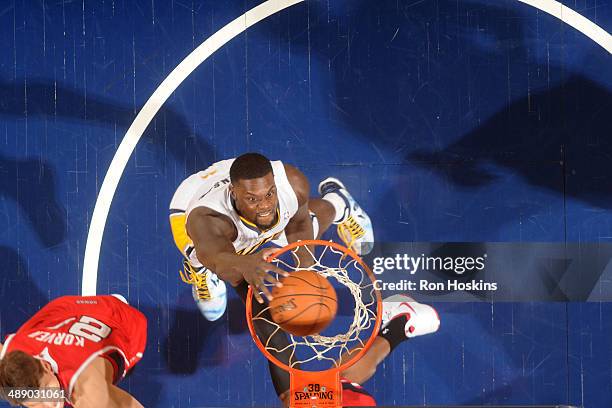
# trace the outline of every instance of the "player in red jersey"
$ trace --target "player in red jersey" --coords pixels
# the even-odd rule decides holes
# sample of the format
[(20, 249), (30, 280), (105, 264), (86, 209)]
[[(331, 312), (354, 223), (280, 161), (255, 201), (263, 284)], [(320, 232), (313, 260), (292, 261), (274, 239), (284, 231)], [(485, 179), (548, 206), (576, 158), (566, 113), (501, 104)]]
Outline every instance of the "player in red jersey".
[[(146, 342), (147, 322), (144, 315), (132, 307), (119, 295), (82, 297), (78, 296), (64, 296), (50, 302), (25, 323), (16, 333), (7, 336), (4, 345), (0, 345), (0, 396), (13, 405), (20, 405), (31, 408), (72, 406), (77, 407), (134, 408), (142, 406), (136, 399), (115, 385), (142, 357)], [(44, 396), (37, 393), (20, 393), (23, 388), (43, 390), (47, 388), (56, 391)], [(48, 399), (52, 393), (53, 402)]]

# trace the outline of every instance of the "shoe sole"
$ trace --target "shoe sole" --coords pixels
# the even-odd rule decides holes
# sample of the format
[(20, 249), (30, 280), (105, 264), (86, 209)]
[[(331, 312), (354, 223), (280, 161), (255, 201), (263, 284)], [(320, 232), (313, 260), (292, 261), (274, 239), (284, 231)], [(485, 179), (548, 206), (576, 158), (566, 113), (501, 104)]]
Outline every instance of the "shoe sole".
[(336, 178), (332, 177), (328, 177), (320, 182), (318, 186), (318, 192), (320, 196), (322, 194), (321, 190), (321, 186), (329, 182), (332, 182), (337, 184), (341, 187), (339, 188), (346, 190), (346, 188), (342, 182)]

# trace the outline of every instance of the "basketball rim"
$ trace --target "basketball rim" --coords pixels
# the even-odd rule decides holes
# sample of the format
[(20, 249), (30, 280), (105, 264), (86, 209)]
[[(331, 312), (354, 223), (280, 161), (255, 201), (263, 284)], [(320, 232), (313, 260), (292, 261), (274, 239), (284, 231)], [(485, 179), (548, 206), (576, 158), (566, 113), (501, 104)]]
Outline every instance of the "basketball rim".
[[(340, 373), (354, 364), (365, 355), (377, 336), (380, 329), (382, 317), (382, 304), (381, 293), (377, 290), (373, 290), (376, 304), (376, 319), (370, 336), (361, 350), (347, 361), (338, 366), (321, 371), (307, 371), (294, 368), (282, 362), (268, 351), (256, 333), (253, 321), (253, 289), (249, 286), (246, 302), (246, 314), (249, 331), (256, 345), (268, 360), (289, 373), (290, 377), (290, 389), (289, 406), (297, 408), (308, 407), (342, 407), (342, 385), (340, 379)], [(285, 246), (269, 256), (265, 261), (269, 262), (288, 252), (304, 246), (311, 247), (319, 247), (329, 247), (337, 252), (341, 252), (343, 257), (349, 257), (359, 264), (372, 283), (377, 279), (365, 262), (352, 250), (334, 242), (322, 240), (302, 240)]]

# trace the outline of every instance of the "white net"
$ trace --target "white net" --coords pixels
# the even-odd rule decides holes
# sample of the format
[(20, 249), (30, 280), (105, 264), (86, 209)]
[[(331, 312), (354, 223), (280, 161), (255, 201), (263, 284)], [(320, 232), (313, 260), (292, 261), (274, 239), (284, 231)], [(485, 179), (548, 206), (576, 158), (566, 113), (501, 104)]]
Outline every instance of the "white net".
[[(331, 246), (325, 245), (317, 245), (314, 250), (306, 246), (300, 246), (293, 249), (291, 259), (296, 265), (291, 265), (288, 259), (275, 259), (271, 262), (288, 272), (303, 270), (314, 271), (327, 278), (337, 290), (340, 309), (345, 311), (344, 316), (335, 319), (334, 323), (320, 334), (315, 334), (302, 337), (289, 334), (289, 341), (287, 345), (279, 348), (273, 344), (272, 338), (282, 332), (282, 328), (270, 318), (269, 306), (253, 314), (252, 319), (254, 325), (271, 325), (272, 329), (267, 337), (260, 340), (265, 349), (272, 353), (283, 353), (290, 352), (289, 366), (294, 367), (299, 365), (302, 370), (307, 369), (304, 365), (311, 362), (327, 362), (335, 368), (341, 364), (341, 356), (353, 355), (364, 347), (371, 335), (376, 323), (378, 294), (375, 289), (374, 283), (357, 258)], [(298, 250), (307, 251), (314, 262), (306, 267), (301, 265), (300, 259), (296, 254)], [(350, 311), (351, 301), (353, 304), (352, 317)]]

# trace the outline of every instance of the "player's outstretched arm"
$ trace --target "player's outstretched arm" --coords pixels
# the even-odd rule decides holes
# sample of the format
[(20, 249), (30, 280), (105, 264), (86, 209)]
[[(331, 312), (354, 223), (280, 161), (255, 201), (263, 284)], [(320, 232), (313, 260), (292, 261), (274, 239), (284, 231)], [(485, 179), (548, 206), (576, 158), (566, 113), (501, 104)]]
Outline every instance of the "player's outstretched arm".
[(92, 388), (88, 393), (88, 397), (81, 398), (74, 403), (74, 408), (92, 408), (96, 407), (113, 408), (145, 408), (137, 400), (125, 391), (111, 384), (107, 384), (106, 388)]
[(224, 216), (204, 207), (198, 207), (191, 212), (187, 221), (187, 231), (194, 244), (198, 260), (205, 266), (216, 273), (219, 278), (235, 286), (244, 280), (254, 288), (259, 289), (254, 291), (255, 297), (260, 303), (264, 302), (258, 291), (263, 292), (267, 298), (271, 299), (270, 293), (264, 283), (278, 284), (277, 280), (270, 272), (274, 272), (286, 276), (286, 272), (265, 261), (266, 255), (269, 251), (263, 251), (248, 255), (237, 255), (232, 244), (236, 231), (232, 223)]
[(74, 408), (92, 408), (96, 407), (113, 408), (145, 408), (135, 398), (120, 388), (113, 385), (107, 384), (106, 388), (91, 388), (85, 395), (74, 402)]
[(108, 390), (111, 402), (111, 407), (132, 408), (144, 408), (143, 405), (132, 396), (125, 391), (118, 387), (113, 385), (109, 385)]
[(135, 398), (123, 390), (117, 387), (112, 384), (112, 366), (108, 361), (100, 357), (95, 359), (84, 371), (78, 379), (75, 385), (72, 396), (73, 404), (74, 408), (143, 408), (143, 405), (138, 402)]

